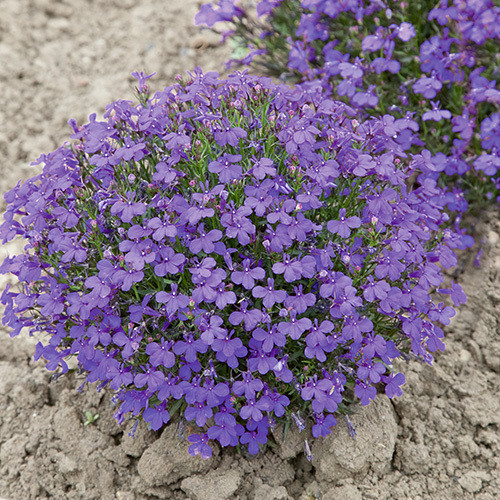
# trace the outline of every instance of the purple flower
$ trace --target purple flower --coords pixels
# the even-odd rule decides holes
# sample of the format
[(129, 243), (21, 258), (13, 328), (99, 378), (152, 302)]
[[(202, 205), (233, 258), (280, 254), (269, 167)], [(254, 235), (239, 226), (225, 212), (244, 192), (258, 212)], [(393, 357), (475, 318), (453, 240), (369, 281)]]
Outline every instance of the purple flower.
[(101, 297), (107, 297), (111, 293), (111, 289), (106, 282), (97, 276), (91, 276), (85, 280), (85, 287), (92, 288), (94, 293)]
[(300, 279), (301, 277), (312, 278), (315, 272), (316, 263), (314, 258), (310, 256), (306, 256), (301, 260), (291, 260), (289, 256), (285, 254), (283, 263), (279, 262), (273, 265), (272, 269), (275, 274), (284, 274), (285, 281), (290, 282)]
[(328, 298), (334, 295), (334, 293), (338, 293), (347, 286), (352, 286), (352, 279), (345, 275), (341, 272), (334, 272), (329, 274), (327, 272), (324, 278), (325, 282), (321, 285), (319, 290), (320, 296), (324, 298)]
[[(290, 400), (287, 396), (280, 394), (274, 389), (272, 393), (268, 393), (268, 397), (269, 397), (272, 403), (272, 410), (277, 417), (282, 417), (285, 413), (285, 408), (290, 404)], [(285, 381), (284, 379), (281, 380)]]
[[(305, 68), (308, 78), (293, 89), (239, 72), (223, 79), (197, 69), (150, 99), (146, 75), (137, 72), (139, 104), (121, 100), (107, 107), (102, 123), (93, 114), (82, 128), (72, 121), (74, 143), (39, 158), (41, 173), (8, 191), (0, 238), (7, 242), (20, 235), (28, 241), (23, 254), (5, 259), (0, 271), (16, 277), (20, 287), (6, 286), (0, 297), (4, 310), (3, 324), (16, 336), (23, 328), (48, 335), (48, 345), (37, 344), (35, 356), (46, 358), (47, 368), (68, 371), (66, 357), (75, 356), (88, 381), (115, 391), (117, 420), (123, 422), (128, 412), (160, 430), (174, 415), (209, 430), (190, 436), (190, 453), (211, 457), (210, 438), (225, 446), (247, 445), (253, 455), (267, 440), (269, 429), (291, 417), (304, 429), (299, 409), (312, 425), (314, 436), (326, 436), (335, 422), (334, 413), (351, 403), (352, 390), (365, 406), (384, 388), (389, 397), (400, 394), (404, 376), (392, 373), (394, 359), (411, 354), (431, 363), (433, 352), (444, 349), (442, 325), (450, 322), (455, 310), (434, 299), (434, 292), (449, 294), (456, 305), (467, 300), (459, 284), (444, 285), (443, 269), (457, 265), (454, 250), (470, 246), (470, 238), (459, 227), (459, 220), (442, 228), (452, 211), (467, 209), (464, 195), (457, 186), (443, 185), (439, 175), (497, 175), (497, 117), (485, 103), (494, 104), (500, 94), (476, 62), (472, 45), (494, 27), (490, 10), (460, 13), (452, 33), (434, 34), (420, 48), (421, 75), (414, 80), (400, 61), (402, 42), (413, 51), (414, 28), (408, 23), (377, 26), (366, 38), (356, 26), (346, 41), (348, 51), (381, 51), (363, 58), (344, 54), (328, 34), (329, 19), (372, 16), (380, 6), (359, 9), (352, 3), (302, 0), (299, 26), (291, 41), (290, 67)], [(451, 119), (441, 131), (461, 136), (443, 139), (440, 152), (434, 149), (440, 137), (416, 122), (416, 100), (411, 97), (411, 85), (419, 95), (437, 93), (445, 83), (464, 103), (453, 118), (434, 101), (422, 120)], [(202, 8), (209, 23), (243, 14), (231, 0), (220, 0), (215, 8)], [(386, 89), (374, 83), (384, 72), (401, 73), (400, 99), (391, 107)], [(378, 97), (391, 114), (371, 116)], [(331, 99), (332, 90), (347, 97), (351, 106)], [(283, 8), (285, 3), (273, 0), (258, 9)], [(249, 60), (259, 51), (251, 46)], [(265, 35), (259, 48), (272, 40)]]
[(313, 125), (309, 123), (307, 119), (302, 119), (297, 122), (295, 126), (295, 131), (293, 134), (293, 139), (294, 143), (300, 146), (305, 143), (313, 144), (315, 140), (315, 135), (320, 133), (319, 129)]
[(337, 85), (337, 91), (338, 95), (342, 96), (346, 96), (351, 99), (356, 92), (357, 88), (355, 81), (351, 78), (347, 78), (343, 80)]
[(61, 372), (66, 373), (69, 369), (67, 364), (63, 358), (68, 354), (68, 350), (58, 351), (54, 346), (50, 345), (44, 346), (40, 341), (36, 346), (34, 358), (36, 362), (42, 355), (47, 361), (45, 366), (48, 370), (52, 371), (56, 370), (60, 365), (62, 369)]
[(465, 304), (467, 301), (467, 297), (460, 284), (455, 283), (451, 280), (451, 289), (438, 289), (437, 291), (445, 294), (449, 294), (455, 306), (459, 306), (461, 304)]
[(224, 382), (219, 383), (215, 384), (213, 380), (209, 378), (205, 383), (203, 387), (205, 390), (203, 395), (202, 400), (207, 402), (207, 406), (214, 407), (218, 406), (224, 402), (230, 393), (230, 389), (228, 385)]
[[(259, 444), (265, 444), (267, 441), (267, 433), (262, 433), (257, 430), (250, 430), (246, 432), (241, 436), (240, 441), (243, 444), (248, 444), (248, 452), (253, 455), (257, 454), (259, 451)], [(251, 419), (247, 425), (247, 428), (250, 428), (250, 423), (254, 421)]]
[(132, 266), (127, 269), (120, 269), (117, 273), (118, 276), (115, 278), (122, 281), (121, 290), (124, 291), (129, 291), (133, 284), (141, 281), (144, 277), (144, 272), (140, 270), (135, 270)]
[(403, 257), (404, 253), (400, 252), (387, 252), (385, 249), (383, 252), (384, 256), (376, 267), (375, 270), (375, 276), (380, 279), (384, 278), (388, 276), (390, 280), (394, 281), (398, 279), (401, 275), (405, 268), (405, 266), (399, 259)]
[(261, 311), (257, 309), (247, 309), (248, 303), (247, 301), (241, 301), (240, 311), (235, 311), (230, 314), (229, 319), (230, 323), (235, 326), (239, 324), (243, 321), (247, 331), (251, 331), (261, 322), (263, 315)]
[(218, 315), (214, 315), (210, 317), (210, 323), (199, 325), (202, 330), (200, 337), (207, 345), (212, 345), (216, 337), (221, 338), (227, 334), (227, 330), (221, 327), (223, 320)]
[(226, 154), (215, 160), (209, 163), (208, 168), (209, 172), (216, 173), (218, 174), (219, 181), (223, 183), (228, 183), (238, 178), (242, 175), (242, 171), (241, 166), (237, 163), (242, 160), (242, 155), (236, 155)]
[(125, 137), (123, 146), (115, 150), (114, 154), (110, 158), (110, 162), (113, 166), (119, 164), (121, 160), (128, 161), (133, 159), (137, 161), (141, 160), (146, 154), (145, 149), (146, 144), (142, 142), (136, 144), (130, 137)]
[(278, 224), (277, 228), (273, 229), (269, 224), (267, 227), (266, 236), (266, 240), (264, 240), (268, 245), (270, 250), (278, 253), (282, 252), (284, 247), (289, 247), (293, 242), (289, 234), (289, 226), (282, 224)]
[(182, 224), (187, 220), (190, 224), (194, 225), (198, 223), (202, 218), (210, 218), (214, 216), (215, 212), (213, 208), (209, 208), (205, 207), (200, 204), (199, 206), (191, 206), (187, 209), (185, 213), (183, 213), (179, 222)]
[(217, 286), (216, 290), (216, 294), (215, 303), (217, 308), (223, 310), (227, 305), (236, 303), (237, 298), (235, 293), (230, 290), (226, 290), (226, 286), (222, 283)]
[(206, 405), (201, 402), (194, 402), (193, 406), (189, 406), (185, 409), (184, 416), (187, 421), (195, 420), (197, 426), (201, 427), (205, 426), (207, 422), (213, 415), (213, 411), (211, 407)]
[(434, 77), (422, 77), (413, 84), (413, 91), (418, 94), (418, 93), (423, 94), (424, 97), (428, 99), (433, 99), (436, 95), (442, 88), (442, 84), (439, 80)]
[(306, 401), (313, 399), (311, 406), (314, 412), (319, 413), (323, 412), (325, 409), (330, 412), (335, 412), (338, 407), (338, 403), (343, 399), (331, 388), (335, 388), (333, 382), (328, 378), (317, 380), (317, 375), (312, 376), (301, 390), (301, 397)]
[(171, 287), (171, 292), (169, 293), (162, 291), (158, 292), (155, 297), (157, 302), (161, 304), (166, 304), (166, 311), (168, 315), (174, 314), (177, 310), (182, 309), (188, 306), (189, 302), (189, 297), (182, 294), (178, 294), (178, 285), (172, 282)]
[(169, 422), (170, 418), (169, 412), (165, 407), (166, 403), (162, 403), (159, 405), (157, 405), (153, 408), (150, 407), (145, 409), (142, 416), (143, 416), (144, 421), (150, 424), (152, 430), (156, 431), (160, 429), (163, 425)]
[(325, 415), (321, 413), (322, 414), (314, 414), (315, 419), (315, 423), (312, 427), (312, 435), (316, 438), (321, 437), (325, 437), (331, 433), (331, 429), (336, 425), (337, 421), (333, 415), (329, 414)]
[(429, 318), (433, 321), (437, 321), (445, 325), (450, 324), (450, 320), (456, 313), (454, 309), (450, 306), (446, 306), (445, 307), (443, 303), (439, 303), (438, 306), (431, 309), (428, 314)]
[[(125, 263), (131, 264), (134, 270), (139, 271), (143, 270), (146, 264), (150, 264), (155, 260), (156, 254), (155, 250), (156, 246), (148, 239), (140, 241), (138, 244), (133, 244), (130, 251), (125, 254)], [(125, 249), (125, 245), (121, 245), (122, 251)], [(128, 243), (126, 241), (121, 243)]]
[(363, 70), (357, 65), (347, 62), (343, 62), (339, 64), (340, 74), (344, 79), (349, 78), (358, 79), (363, 76)]
[(107, 375), (111, 379), (110, 384), (110, 388), (114, 390), (118, 390), (123, 386), (129, 386), (133, 381), (134, 377), (131, 371), (131, 367), (126, 367), (121, 363), (117, 365), (110, 368)]
[(377, 392), (376, 388), (371, 385), (364, 383), (360, 381), (356, 381), (355, 390), (355, 395), (360, 399), (363, 406), (367, 406), (371, 401), (375, 399)]
[(233, 329), (229, 334), (216, 334), (215, 338), (211, 345), (212, 349), (217, 353), (216, 357), (219, 361), (227, 363), (231, 368), (235, 368), (238, 366), (238, 362), (237, 358), (245, 356), (247, 354), (248, 350), (243, 344), (240, 338), (232, 338), (234, 331)]
[(180, 378), (172, 376), (170, 372), (160, 387), (158, 391), (158, 398), (160, 401), (164, 401), (171, 397), (178, 400), (182, 397), (184, 393), (183, 389), (180, 384), (178, 384)]
[(288, 199), (283, 202), (276, 199), (271, 206), (272, 210), (270, 210), (267, 216), (267, 220), (271, 225), (279, 221), (283, 224), (288, 225), (292, 222), (292, 217), (288, 214), (296, 208), (296, 204), (294, 200)]
[(397, 373), (395, 376), (392, 372), (389, 376), (383, 378), (385, 384), (385, 393), (391, 400), (394, 396), (398, 397), (402, 396), (403, 392), (400, 386), (404, 385), (406, 382), (406, 377), (401, 373)]
[(226, 229), (226, 235), (230, 238), (237, 238), (239, 243), (242, 245), (246, 245), (252, 241), (250, 237), (254, 235), (256, 229), (253, 223), (246, 217), (252, 213), (252, 211), (248, 206), (242, 206), (237, 209), (235, 213), (225, 214), (221, 217), (221, 223)]
[(292, 311), (290, 314), (290, 322), (282, 322), (278, 323), (278, 331), (285, 334), (290, 336), (294, 340), (298, 340), (304, 332), (311, 328), (312, 324), (311, 319), (307, 318), (296, 319), (296, 313)]
[[(203, 279), (211, 277), (214, 273), (213, 269), (216, 265), (215, 259), (211, 257), (204, 257), (201, 262), (197, 260), (192, 261), (195, 267), (189, 268), (190, 273), (192, 274), (194, 283), (200, 283)], [(220, 280), (225, 279), (226, 273), (222, 270), (218, 270), (216, 274)]]
[(144, 297), (140, 305), (136, 304), (130, 305), (128, 310), (129, 314), (129, 321), (136, 323), (140, 323), (144, 316), (152, 316), (157, 317), (161, 315), (155, 310), (148, 306), (151, 297), (150, 293), (144, 296)]
[(269, 397), (264, 396), (257, 400), (247, 398), (246, 405), (242, 407), (239, 414), (243, 419), (247, 420), (251, 419), (257, 422), (261, 421), (263, 418), (263, 411), (271, 411), (273, 406), (271, 401)]
[(310, 332), (306, 337), (306, 347), (304, 351), (305, 356), (310, 359), (315, 358), (321, 362), (326, 362), (326, 356), (325, 352), (331, 352), (336, 348), (337, 344), (333, 337), (328, 335), (332, 330), (334, 326), (332, 322), (325, 320), (318, 327), (318, 322), (316, 318), (312, 327), (311, 327)]
[(262, 280), (265, 276), (265, 272), (262, 268), (258, 267), (251, 269), (251, 263), (250, 259), (246, 259), (242, 262), (243, 270), (241, 271), (233, 271), (231, 275), (232, 281), (236, 284), (241, 284), (248, 290), (252, 289), (255, 285), (255, 280)]
[(385, 374), (386, 368), (381, 362), (374, 362), (371, 360), (364, 360), (358, 364), (357, 374), (360, 380), (368, 381), (372, 383), (378, 383), (381, 379), (381, 375)]
[(140, 92), (143, 92), (147, 90), (147, 80), (153, 77), (156, 73), (151, 73), (153, 74), (147, 75), (142, 71), (140, 72), (136, 71), (131, 73), (131, 76), (135, 78), (138, 82), (138, 87)]
[(247, 196), (244, 202), (244, 205), (252, 209), (257, 216), (262, 217), (266, 212), (269, 206), (273, 202), (273, 197), (268, 194), (273, 184), (272, 179), (267, 179), (259, 185), (250, 185), (245, 187), (245, 195)]
[(244, 394), (246, 399), (255, 399), (256, 393), (260, 392), (263, 388), (263, 384), (261, 380), (252, 376), (251, 372), (243, 372), (243, 380), (234, 382), (232, 388), (233, 393), (238, 396), (240, 396)]
[(275, 303), (282, 303), (286, 299), (287, 295), (284, 290), (274, 290), (274, 279), (268, 278), (268, 287), (256, 286), (252, 291), (252, 295), (256, 298), (262, 298), (264, 307), (268, 309), (272, 307)]
[[(318, 199), (323, 195), (323, 190), (318, 186), (312, 183), (304, 185), (303, 189), (297, 197), (297, 202), (301, 204), (303, 209), (316, 209), (322, 207), (323, 203)], [(299, 239), (299, 241), (305, 241), (305, 233), (313, 229), (313, 225), (302, 213), (298, 212), (297, 217), (300, 215), (300, 223), (296, 218), (296, 225), (300, 224), (303, 228), (304, 237), (301, 239), (294, 237), (294, 239)]]
[(288, 68), (295, 69), (302, 73), (306, 74), (309, 70), (309, 62), (313, 60), (314, 56), (314, 52), (311, 47), (298, 40), (293, 43), (290, 50), (289, 55)]
[(155, 182), (160, 182), (167, 185), (171, 183), (175, 180), (177, 176), (177, 172), (169, 166), (164, 162), (160, 162), (155, 165), (155, 172), (152, 177)]
[(495, 176), (500, 168), (500, 159), (497, 154), (493, 155), (486, 154), (482, 153), (473, 163), (475, 170), (483, 171), (485, 175), (491, 176)]
[(177, 234), (177, 230), (175, 225), (171, 224), (168, 218), (164, 218), (163, 222), (159, 217), (154, 217), (148, 221), (148, 227), (154, 231), (152, 236), (155, 241), (159, 241), (163, 240), (168, 237), (171, 238), (175, 237)]
[(195, 456), (199, 454), (203, 459), (209, 459), (212, 455), (212, 450), (208, 443), (209, 439), (208, 435), (204, 433), (205, 434), (193, 434), (188, 437), (188, 441), (193, 444), (189, 445), (188, 451), (190, 455)]
[(475, 121), (475, 117), (470, 118), (468, 112), (464, 112), (464, 114), (460, 116), (455, 116), (452, 118), (453, 128), (452, 127), (453, 132), (460, 133), (461, 137), (466, 140), (471, 139), (474, 129)]
[(362, 298), (357, 295), (357, 290), (351, 286), (347, 286), (343, 288), (337, 287), (334, 294), (334, 301), (330, 309), (330, 314), (332, 318), (340, 318), (344, 316), (348, 316), (353, 314), (356, 307), (361, 307), (363, 303)]
[(251, 171), (253, 175), (256, 179), (260, 180), (264, 179), (267, 175), (273, 178), (276, 174), (276, 169), (272, 160), (268, 158), (263, 157), (256, 161), (253, 166)]
[(500, 113), (493, 113), (490, 117), (486, 117), (481, 123), (481, 138), (482, 140), (481, 144), (484, 149), (490, 149), (495, 148), (500, 151)]
[(197, 361), (197, 352), (204, 353), (207, 351), (208, 347), (204, 341), (200, 339), (194, 339), (192, 334), (187, 334), (184, 341), (179, 341), (175, 342), (173, 349), (174, 353), (178, 355), (184, 355), (185, 360), (190, 363)]
[(295, 281), (301, 278), (302, 267), (300, 262), (296, 260), (291, 260), (288, 254), (284, 254), (284, 263), (278, 262), (273, 265), (272, 270), (275, 274), (284, 274), (285, 281), (290, 282)]
[(150, 362), (153, 367), (163, 366), (166, 368), (171, 368), (175, 363), (175, 357), (173, 353), (169, 350), (173, 344), (171, 342), (167, 342), (162, 337), (160, 344), (155, 342), (149, 343), (146, 347), (146, 352), (150, 357)]
[(416, 36), (416, 33), (414, 28), (411, 24), (407, 22), (403, 22), (397, 29), (397, 35), (402, 41), (407, 42), (412, 38)]
[(374, 326), (371, 320), (365, 317), (360, 317), (358, 313), (356, 313), (351, 316), (347, 316), (345, 320), (344, 326), (342, 328), (342, 333), (343, 337), (347, 340), (352, 339), (356, 342), (360, 342), (362, 338), (362, 333), (367, 333), (372, 331)]
[(445, 25), (451, 20), (459, 20), (459, 14), (458, 10), (455, 6), (447, 7), (447, 2), (441, 2), (441, 7), (432, 9), (429, 13), (428, 18), (429, 21), (436, 19), (441, 26)]
[(229, 270), (232, 271), (234, 270), (233, 262), (232, 261), (231, 254), (236, 252), (237, 250), (234, 248), (227, 248), (225, 244), (219, 241), (219, 242), (215, 243), (215, 253), (222, 256)]
[(377, 35), (368, 35), (363, 38), (362, 44), (362, 48), (363, 52), (376, 52), (382, 47), (384, 39), (382, 38)]
[(364, 290), (363, 292), (363, 296), (368, 302), (372, 302), (376, 300), (383, 300), (387, 295), (391, 287), (385, 280), (375, 281), (372, 276), (367, 276), (367, 284), (363, 286)]
[(214, 419), (215, 425), (208, 428), (207, 435), (210, 439), (216, 439), (224, 447), (230, 445), (235, 446), (238, 442), (238, 428), (243, 426), (236, 423), (234, 416), (224, 413), (219, 412), (215, 414)]
[(87, 250), (79, 245), (78, 241), (67, 237), (60, 241), (57, 246), (59, 251), (64, 252), (61, 258), (61, 262), (70, 262), (73, 260), (80, 263), (84, 262), (87, 257)]
[(447, 110), (441, 110), (439, 107), (440, 102), (438, 100), (437, 102), (431, 101), (432, 109), (424, 113), (422, 117), (423, 121), (431, 120), (435, 121), (439, 121), (444, 118), (445, 119), (451, 119), (451, 112)]
[(378, 104), (379, 100), (377, 96), (370, 90), (366, 92), (356, 92), (352, 97), (351, 102), (358, 107), (362, 108), (365, 107), (374, 107)]
[(313, 306), (316, 302), (316, 296), (312, 293), (303, 293), (303, 285), (299, 285), (294, 287), (295, 295), (288, 295), (285, 301), (285, 305), (292, 308), (297, 314), (301, 314), (305, 312), (309, 307)]
[(127, 336), (123, 330), (120, 330), (114, 334), (112, 338), (113, 343), (119, 346), (123, 347), (121, 354), (124, 359), (128, 359), (139, 349), (142, 336), (136, 329)]
[(253, 331), (252, 336), (256, 341), (262, 342), (262, 349), (266, 352), (271, 352), (275, 346), (282, 347), (286, 344), (286, 336), (281, 332), (277, 329), (276, 325), (272, 325), (267, 331), (261, 328), (257, 328)]
[(243, 13), (241, 9), (237, 6), (236, 6), (232, 0), (219, 0), (216, 9), (212, 4), (208, 3), (202, 5), (199, 12), (198, 11), (195, 17), (195, 25), (205, 24), (211, 28), (216, 23), (222, 21), (230, 21), (234, 16), (241, 17)]
[(198, 227), (199, 237), (194, 239), (190, 242), (189, 247), (190, 251), (197, 254), (203, 251), (207, 254), (212, 253), (215, 249), (214, 243), (222, 238), (223, 235), (221, 231), (217, 229), (213, 229), (206, 233), (205, 232), (204, 225), (202, 222)]
[[(214, 127), (214, 138), (219, 146), (224, 146), (228, 144), (236, 148), (239, 144), (239, 140), (247, 137), (247, 132), (239, 127), (232, 127), (227, 119), (223, 118), (219, 126)], [(240, 157), (237, 161), (241, 160), (241, 155)], [(222, 182), (227, 182), (225, 181), (221, 178)], [(209, 168), (210, 172), (214, 171)], [(240, 173), (241, 176), (241, 170)]]
[(177, 274), (180, 268), (186, 261), (186, 257), (180, 253), (176, 253), (172, 248), (168, 246), (169, 247), (160, 247), (159, 251), (156, 254), (156, 261), (158, 262), (154, 267), (154, 271), (157, 276), (162, 277), (167, 275), (168, 273), (173, 274)]
[(135, 375), (134, 379), (134, 383), (139, 389), (147, 384), (149, 391), (154, 391), (159, 388), (162, 384), (165, 378), (164, 374), (160, 371), (155, 369), (151, 365), (146, 367), (142, 367), (145, 372), (140, 372)]
[(268, 354), (273, 354), (273, 351), (270, 353), (265, 352), (262, 348), (252, 349), (252, 355), (248, 361), (248, 369), (252, 371), (258, 371), (262, 375), (266, 374), (274, 368), (278, 363), (275, 357)]
[(137, 216), (143, 215), (146, 211), (146, 205), (141, 202), (132, 202), (133, 193), (128, 193), (128, 201), (116, 201), (111, 207), (111, 214), (116, 215), (124, 222), (131, 223), (133, 218)]
[(226, 276), (226, 272), (221, 269), (217, 269), (213, 271), (209, 271), (209, 276), (204, 276), (203, 274), (197, 275), (193, 275), (192, 279), (193, 283), (197, 285), (195, 289), (192, 292), (192, 298), (196, 303), (200, 303), (204, 301), (208, 303), (214, 303), (218, 295), (216, 289)]
[(314, 377), (310, 378), (304, 386), (301, 391), (301, 397), (305, 400), (310, 400), (310, 399), (323, 396), (325, 392), (329, 392), (333, 385), (332, 381), (325, 378), (318, 381), (316, 374)]
[(341, 208), (339, 212), (339, 220), (330, 220), (327, 224), (327, 228), (330, 232), (334, 234), (338, 234), (343, 238), (348, 238), (351, 233), (351, 229), (358, 228), (361, 226), (361, 220), (358, 216), (353, 216), (346, 218), (346, 208)]
[[(180, 149), (190, 147), (191, 143), (190, 137), (184, 133), (185, 127), (183, 123), (176, 132), (170, 132), (163, 136), (166, 142), (166, 148), (174, 151)], [(158, 169), (158, 163), (157, 165), (157, 171)]]
[(411, 302), (411, 296), (408, 294), (404, 294), (400, 289), (396, 287), (392, 287), (385, 299), (381, 300), (379, 306), (381, 311), (386, 314), (390, 314), (394, 311), (398, 310), (402, 307), (408, 307)]

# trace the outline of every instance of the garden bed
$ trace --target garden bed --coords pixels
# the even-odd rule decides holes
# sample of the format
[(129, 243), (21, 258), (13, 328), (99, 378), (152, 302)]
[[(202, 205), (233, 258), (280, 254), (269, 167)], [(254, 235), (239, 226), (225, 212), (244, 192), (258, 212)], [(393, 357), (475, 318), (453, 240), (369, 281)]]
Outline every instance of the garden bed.
[[(0, 338), (0, 497), (12, 500), (31, 498), (71, 499), (116, 498), (127, 500), (153, 498), (178, 499), (330, 498), (369, 499), (466, 498), (489, 499), (498, 495), (500, 471), (500, 335), (498, 321), (500, 310), (500, 228), (497, 212), (483, 215), (476, 227), (478, 246), (461, 257), (462, 268), (456, 278), (463, 286), (469, 298), (447, 329), (446, 352), (437, 355), (434, 368), (413, 362), (402, 368), (407, 380), (404, 396), (391, 402), (383, 396), (351, 417), (357, 432), (356, 441), (351, 438), (343, 419), (330, 437), (313, 445), (313, 462), (305, 460), (302, 435), (290, 433), (284, 442), (278, 428), (276, 434), (277, 445), (254, 457), (231, 450), (216, 450), (210, 462), (188, 456), (187, 441), (179, 438), (179, 428), (172, 426), (157, 434), (140, 425), (133, 440), (128, 435), (129, 427), (117, 427), (107, 393), (88, 387), (82, 395), (76, 391), (84, 379), (76, 374), (54, 380), (41, 363), (33, 362), (34, 339), (21, 336), (11, 340), (5, 332)], [(0, 125), (0, 186), (2, 193), (35, 172), (28, 162), (58, 146), (68, 135), (67, 119), (73, 117), (83, 124), (92, 111), (102, 111), (110, 100), (132, 97), (134, 82), (129, 76), (133, 70), (157, 71), (152, 87), (156, 89), (171, 83), (175, 75), (200, 64), (205, 71), (222, 70), (227, 55), (212, 35), (193, 26), (196, 1), (97, 1), (3, 0), (0, 45), (1, 68)], [(473, 263), (480, 244), (483, 248), (479, 268)], [(20, 252), (14, 241), (0, 251)], [(86, 411), (100, 416), (87, 425)], [(8, 279), (2, 275), (0, 285), (2, 291)]]

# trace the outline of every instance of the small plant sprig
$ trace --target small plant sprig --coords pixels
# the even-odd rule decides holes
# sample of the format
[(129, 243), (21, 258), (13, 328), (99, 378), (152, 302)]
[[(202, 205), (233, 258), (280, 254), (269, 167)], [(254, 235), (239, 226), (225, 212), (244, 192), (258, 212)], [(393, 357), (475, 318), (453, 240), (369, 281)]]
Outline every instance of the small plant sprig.
[(94, 414), (90, 411), (86, 411), (85, 414), (85, 420), (83, 424), (85, 426), (95, 423), (98, 419), (99, 418), (99, 414), (98, 413)]
[(300, 83), (307, 88), (320, 87), (357, 109), (365, 116), (378, 116), (389, 114), (397, 120), (411, 119), (416, 123), (405, 131), (404, 143), (414, 152), (424, 152), (436, 168), (429, 177), (448, 187), (446, 195), (448, 211), (463, 215), (469, 206), (476, 213), (491, 200), (500, 201), (500, 92), (496, 84), (499, 75), (498, 42), (500, 35), (500, 8), (490, 0), (458, 0), (437, 2), (433, 0), (331, 2), (311, 0), (263, 0), (257, 3), (256, 16), (248, 1), (220, 0), (203, 5), (196, 17), (196, 23), (212, 27), (221, 21), (231, 22), (231, 29), (222, 33), (235, 47), (235, 55), (229, 63), (251, 64), (267, 73)]
[(39, 158), (44, 171), (6, 193), (7, 210), (0, 234), (5, 243), (18, 235), (28, 240), (23, 254), (5, 259), (0, 271), (18, 276), (20, 289), (7, 287), (0, 298), (5, 307), (3, 322), (15, 337), (24, 328), (47, 339), (36, 344), (35, 359), (44, 358), (48, 369), (68, 372), (67, 359), (75, 356), (88, 382), (111, 388), (120, 404), (115, 416), (121, 424), (127, 415), (145, 420), (154, 431), (171, 421), (185, 419), (201, 429), (189, 436), (191, 454), (209, 458), (213, 441), (224, 447), (245, 444), (253, 455), (267, 442), (270, 429), (278, 422), (303, 428), (310, 421), (314, 437), (329, 435), (339, 413), (346, 414), (353, 403), (369, 404), (380, 390), (390, 398), (401, 395), (405, 377), (393, 369), (394, 358), (413, 356), (431, 364), (433, 351), (444, 349), (442, 328), (456, 312), (433, 298), (449, 293), (456, 306), (467, 299), (457, 283), (444, 290), (442, 269), (456, 265), (454, 250), (467, 244), (463, 235), (440, 227), (447, 219), (442, 192), (432, 181), (416, 188), (408, 181), (414, 173), (433, 170), (421, 155), (408, 155), (393, 136), (412, 124), (402, 121), (387, 127), (386, 116), (359, 122), (350, 107), (321, 95), (271, 83), (268, 78), (236, 73), (224, 79), (197, 69), (187, 78), (150, 97), (144, 73), (138, 73), (139, 104), (121, 100), (107, 106), (103, 122), (91, 114), (89, 123), (80, 128), (73, 120), (73, 142)]

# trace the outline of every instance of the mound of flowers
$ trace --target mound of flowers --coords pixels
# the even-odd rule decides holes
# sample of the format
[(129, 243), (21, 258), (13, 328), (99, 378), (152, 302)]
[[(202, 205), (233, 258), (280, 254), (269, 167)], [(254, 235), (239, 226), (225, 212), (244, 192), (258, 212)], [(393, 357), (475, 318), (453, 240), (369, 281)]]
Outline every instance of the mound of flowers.
[(415, 151), (426, 148), (439, 165), (439, 171), (430, 176), (435, 179), (441, 176), (441, 185), (449, 185), (447, 206), (452, 212), (464, 213), (471, 202), (475, 209), (484, 205), (487, 199), (500, 199), (500, 92), (496, 83), (499, 74), (498, 43), (500, 36), (500, 7), (489, 0), (411, 0), (400, 2), (352, 0), (344, 1), (296, 0), (262, 0), (257, 4), (255, 17), (249, 3), (242, 0), (221, 0), (203, 5), (196, 18), (196, 23), (212, 26), (222, 21), (231, 23), (233, 29), (224, 31), (224, 39), (230, 39), (237, 48), (233, 61), (245, 64), (253, 63), (269, 73), (302, 83), (305, 87), (319, 86), (366, 115), (379, 116), (387, 113), (396, 118), (411, 117), (415, 122), (414, 127), (406, 132), (413, 138), (405, 142)]
[(224, 447), (245, 444), (252, 455), (268, 440), (270, 429), (279, 422), (304, 426), (310, 421), (314, 437), (325, 436), (353, 403), (369, 404), (380, 391), (391, 397), (401, 395), (405, 377), (392, 368), (393, 359), (416, 357), (431, 364), (433, 351), (444, 349), (442, 328), (454, 314), (453, 308), (435, 300), (439, 293), (450, 294), (455, 306), (467, 300), (459, 284), (444, 289), (442, 270), (457, 263), (453, 249), (465, 246), (463, 235), (439, 228), (446, 219), (443, 193), (431, 179), (418, 187), (411, 180), (417, 172), (433, 172), (438, 167), (424, 155), (408, 156), (398, 140), (412, 124), (411, 119), (392, 121), (386, 116), (359, 123), (350, 107), (313, 92), (305, 92), (237, 72), (225, 79), (197, 69), (187, 78), (150, 97), (145, 74), (137, 73), (139, 103), (120, 100), (109, 105), (101, 122), (93, 114), (82, 128), (73, 121), (73, 141), (38, 159), (42, 172), (6, 193), (7, 210), (0, 234), (4, 243), (19, 235), (27, 240), (24, 253), (5, 259), (0, 271), (17, 276), (19, 287), (7, 287), (1, 296), (5, 309), (3, 322), (15, 337), (24, 327), (40, 338), (34, 357), (46, 359), (48, 370), (69, 371), (67, 359), (75, 357), (88, 382), (114, 391), (113, 400), (119, 403), (115, 416), (120, 424), (127, 418), (144, 419), (155, 431), (171, 421), (192, 421), (199, 430), (189, 436), (190, 453), (210, 457), (212, 440)]

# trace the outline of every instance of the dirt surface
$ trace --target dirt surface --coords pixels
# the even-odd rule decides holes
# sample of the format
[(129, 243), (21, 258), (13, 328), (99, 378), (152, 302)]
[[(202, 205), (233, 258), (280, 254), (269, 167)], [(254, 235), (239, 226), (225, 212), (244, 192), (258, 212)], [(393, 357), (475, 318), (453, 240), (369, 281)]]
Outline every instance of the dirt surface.
[[(90, 388), (79, 394), (82, 375), (52, 379), (41, 363), (32, 362), (35, 339), (21, 336), (12, 340), (0, 331), (0, 496), (2, 500), (53, 499), (184, 499), (299, 500), (430, 499), (447, 500), (500, 498), (500, 223), (496, 211), (477, 226), (484, 250), (480, 268), (473, 265), (474, 253), (464, 257), (464, 269), (458, 278), (470, 298), (447, 330), (446, 351), (438, 355), (433, 368), (414, 362), (403, 368), (407, 378), (404, 396), (392, 402), (383, 397), (351, 418), (357, 432), (356, 441), (349, 436), (346, 422), (342, 420), (333, 435), (312, 445), (313, 462), (306, 461), (303, 451), (304, 436), (292, 431), (284, 440), (280, 429), (276, 429), (277, 445), (254, 457), (231, 450), (216, 450), (211, 461), (188, 457), (186, 441), (177, 427), (169, 427), (162, 433), (152, 433), (140, 425), (133, 440), (127, 426), (118, 427), (112, 416), (109, 393)], [(134, 80), (129, 76), (132, 71), (158, 72), (151, 85), (155, 90), (171, 83), (175, 75), (197, 66), (222, 72), (227, 49), (218, 47), (218, 38), (193, 26), (192, 21), (198, 2), (191, 0), (0, 0), (0, 192), (4, 192), (18, 181), (36, 173), (29, 163), (41, 153), (53, 150), (69, 137), (68, 118), (85, 122), (91, 112), (102, 113), (106, 104), (118, 98), (132, 99)], [(0, 257), (20, 251), (23, 243), (15, 242), (0, 248)], [(85, 426), (87, 411), (100, 418)], [(0, 277), (0, 292), (8, 278)]]

